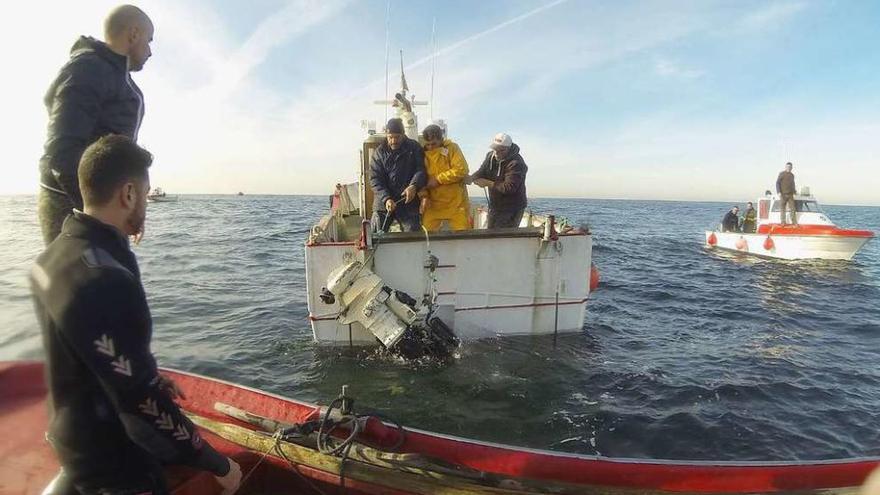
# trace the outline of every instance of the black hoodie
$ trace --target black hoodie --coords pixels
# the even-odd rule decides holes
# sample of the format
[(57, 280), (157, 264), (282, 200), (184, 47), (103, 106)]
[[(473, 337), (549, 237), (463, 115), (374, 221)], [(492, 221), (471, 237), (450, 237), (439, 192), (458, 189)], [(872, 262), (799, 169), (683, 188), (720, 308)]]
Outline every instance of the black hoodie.
[(77, 173), (80, 157), (87, 146), (106, 134), (123, 134), (136, 141), (139, 128), (144, 112), (143, 93), (129, 76), (126, 57), (112, 51), (105, 43), (83, 36), (78, 39), (71, 49), (71, 56), (49, 88), (44, 98), (49, 118), (44, 153), (40, 161), (41, 183), (49, 188), (62, 191), (69, 197), (75, 208), (82, 209), (83, 205), (78, 183)]
[(505, 158), (498, 161), (493, 150), (488, 153), (478, 171), (474, 174), (473, 178), (483, 178), (494, 181), (494, 185), (489, 188), (490, 209), (509, 211), (523, 209), (527, 206), (527, 199), (525, 181), (528, 168), (519, 152), (519, 146), (514, 143)]

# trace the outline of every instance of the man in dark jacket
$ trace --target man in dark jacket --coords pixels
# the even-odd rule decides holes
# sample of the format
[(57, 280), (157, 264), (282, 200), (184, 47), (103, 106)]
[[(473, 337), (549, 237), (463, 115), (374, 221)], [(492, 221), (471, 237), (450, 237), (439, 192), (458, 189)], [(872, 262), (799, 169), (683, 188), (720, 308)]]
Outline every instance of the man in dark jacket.
[(792, 171), (793, 166), (791, 162), (785, 164), (785, 168), (778, 176), (776, 184), (776, 190), (780, 197), (780, 216), (781, 224), (786, 224), (785, 214), (787, 209), (791, 212), (791, 220), (793, 225), (797, 226), (797, 216), (794, 198), (796, 191), (795, 180)]
[(153, 24), (144, 12), (132, 5), (123, 5), (113, 10), (104, 22), (104, 43), (85, 36), (79, 38), (72, 47), (70, 60), (63, 66), (43, 98), (49, 117), (44, 153), (40, 161), (40, 188), (38, 202), (38, 213), (44, 240), (47, 245), (58, 235), (64, 218), (75, 208), (82, 209), (83, 203), (77, 180), (77, 168), (82, 151), (98, 138), (110, 133), (126, 135), (136, 141), (144, 112), (143, 94), (131, 78), (129, 72), (140, 71), (151, 54), (150, 45), (153, 35)]
[(488, 153), (479, 169), (471, 178), (473, 184), (488, 189), (489, 199), (488, 223), (487, 228), (501, 228), (518, 227), (527, 204), (525, 180), (528, 168), (520, 154), (520, 149), (512, 140), (510, 136), (504, 133), (499, 133), (494, 138), (490, 146), (493, 150)]
[(722, 223), (722, 232), (735, 232), (739, 230), (739, 219), (738, 214), (739, 210), (737, 206), (734, 206), (731, 210), (727, 212), (723, 218)]
[(76, 211), (65, 220), (61, 233), (38, 258), (31, 272), (31, 287), (46, 357), (46, 378), (50, 399), (50, 422), (47, 436), (64, 470), (51, 487), (61, 494), (72, 485), (79, 493), (167, 493), (161, 463), (184, 464), (212, 472), (227, 492), (237, 487), (242, 474), (238, 465), (212, 448), (172, 400), (183, 395), (171, 379), (159, 374), (150, 346), (152, 321), (135, 257), (129, 247), (128, 236), (143, 232), (152, 156), (125, 136), (109, 135), (99, 139), (84, 151), (78, 173), (85, 211)]
[(371, 158), (370, 167), (371, 172), (370, 181), (374, 194), (374, 210), (372, 222), (375, 231), (387, 231), (392, 221), (396, 220), (404, 232), (421, 230), (421, 222), (417, 192), (426, 185), (427, 179), (425, 170), (424, 153), (419, 143), (406, 137), (402, 120), (398, 118), (391, 118), (386, 125), (386, 142), (381, 144), (374, 152)]

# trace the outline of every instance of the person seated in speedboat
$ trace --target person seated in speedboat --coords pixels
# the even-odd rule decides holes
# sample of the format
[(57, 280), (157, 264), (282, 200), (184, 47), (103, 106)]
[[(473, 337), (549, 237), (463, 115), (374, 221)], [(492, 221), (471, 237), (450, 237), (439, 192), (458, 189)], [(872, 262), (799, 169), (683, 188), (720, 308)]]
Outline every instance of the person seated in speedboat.
[(425, 162), (423, 150), (419, 143), (407, 138), (402, 120), (398, 118), (391, 118), (386, 125), (386, 141), (379, 146), (372, 155), (370, 163), (371, 174), (370, 181), (374, 194), (374, 210), (372, 221), (374, 230), (386, 232), (395, 219), (403, 232), (421, 231), (421, 222), (419, 210), (418, 191), (426, 185)]
[(741, 231), (745, 233), (754, 233), (756, 229), (756, 225), (757, 215), (752, 202), (747, 202), (747, 208), (742, 219), (742, 226)]
[(733, 208), (724, 215), (722, 222), (722, 232), (737, 232), (739, 229), (739, 218), (738, 214), (739, 210), (738, 206), (733, 206)]
[(489, 204), (487, 228), (503, 228), (518, 227), (527, 204), (527, 199), (525, 181), (528, 168), (523, 158), (520, 154), (520, 149), (507, 133), (498, 133), (490, 145), (491, 150), (487, 154), (480, 168), (469, 178), (469, 182), (488, 190)]
[(422, 223), (428, 231), (438, 231), (443, 221), (448, 222), (449, 228), (454, 231), (467, 230), (471, 228), (471, 224), (468, 195), (464, 181), (468, 174), (468, 165), (459, 146), (450, 139), (444, 139), (443, 128), (433, 124), (426, 127), (422, 134), (425, 141), (425, 166), (428, 178), (426, 188), (420, 191)]

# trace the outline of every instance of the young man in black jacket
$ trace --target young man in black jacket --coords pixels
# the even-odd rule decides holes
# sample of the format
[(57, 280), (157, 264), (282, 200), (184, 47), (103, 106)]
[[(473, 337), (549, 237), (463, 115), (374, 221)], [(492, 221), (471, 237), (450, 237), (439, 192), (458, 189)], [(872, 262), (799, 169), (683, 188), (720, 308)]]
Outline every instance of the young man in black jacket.
[(61, 69), (45, 95), (44, 101), (49, 117), (44, 153), (40, 161), (40, 189), (38, 199), (38, 214), (45, 243), (49, 244), (58, 234), (65, 217), (75, 208), (83, 209), (82, 197), (77, 181), (77, 166), (84, 149), (100, 137), (111, 133), (126, 135), (136, 142), (144, 111), (143, 94), (130, 76), (130, 72), (140, 71), (151, 54), (150, 46), (154, 29), (151, 21), (143, 11), (131, 5), (123, 5), (113, 10), (104, 22), (104, 42), (85, 36), (79, 38), (71, 49), (70, 59)]
[(150, 348), (152, 321), (135, 256), (130, 249), (128, 236), (140, 236), (144, 227), (151, 155), (126, 136), (107, 135), (84, 150), (78, 173), (85, 209), (66, 218), (61, 233), (38, 258), (31, 272), (31, 286), (46, 356), (46, 378), (50, 399), (50, 421), (47, 436), (64, 470), (54, 484), (55, 492), (62, 493), (72, 485), (81, 494), (167, 493), (161, 464), (184, 464), (212, 472), (227, 491), (236, 488), (242, 476), (239, 466), (210, 447), (172, 399), (183, 396), (172, 380), (160, 374)]
[(487, 228), (507, 228), (518, 227), (520, 223), (527, 204), (525, 180), (528, 168), (520, 154), (520, 150), (508, 134), (498, 133), (489, 147), (493, 150), (488, 153), (479, 169), (469, 179), (473, 184), (487, 189), (489, 198)]

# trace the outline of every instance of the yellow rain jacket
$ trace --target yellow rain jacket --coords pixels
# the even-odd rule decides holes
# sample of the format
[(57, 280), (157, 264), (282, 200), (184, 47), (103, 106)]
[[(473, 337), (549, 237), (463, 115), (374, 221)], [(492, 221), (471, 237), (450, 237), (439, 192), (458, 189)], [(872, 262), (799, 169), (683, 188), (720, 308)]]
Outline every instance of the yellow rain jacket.
[(423, 215), (423, 223), (428, 230), (437, 230), (443, 220), (447, 220), (452, 230), (464, 230), (470, 228), (469, 205), (467, 190), (463, 181), (469, 172), (467, 163), (459, 146), (451, 140), (445, 139), (442, 147), (425, 152), (425, 165), (428, 176), (436, 179), (441, 184), (433, 189), (424, 189), (422, 196), (428, 198), (428, 205)]

